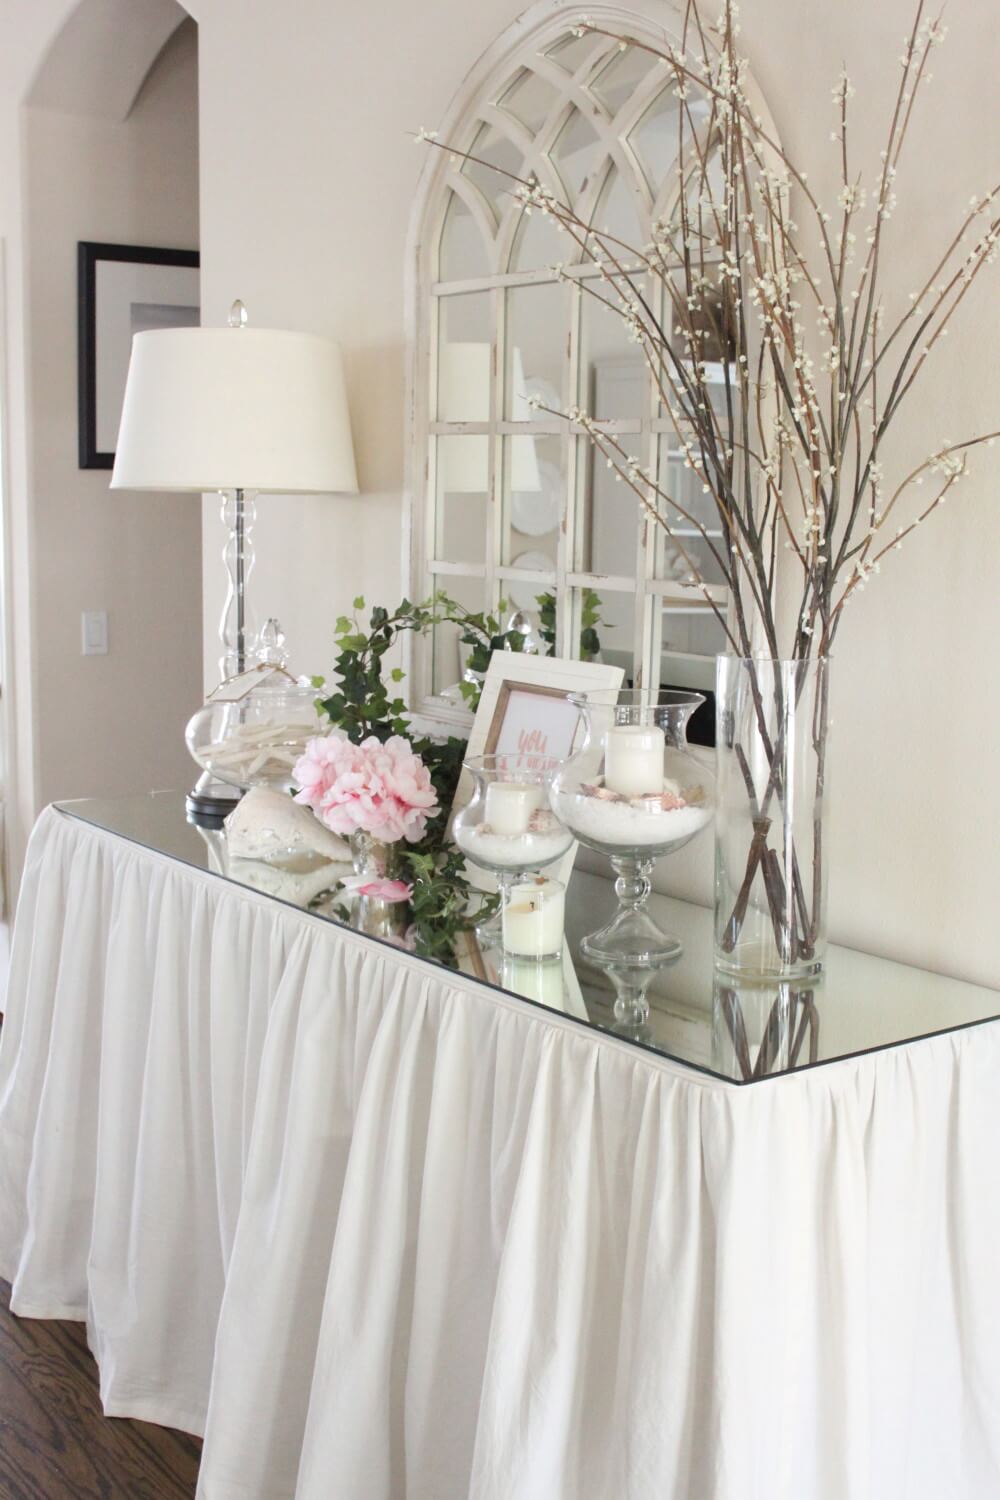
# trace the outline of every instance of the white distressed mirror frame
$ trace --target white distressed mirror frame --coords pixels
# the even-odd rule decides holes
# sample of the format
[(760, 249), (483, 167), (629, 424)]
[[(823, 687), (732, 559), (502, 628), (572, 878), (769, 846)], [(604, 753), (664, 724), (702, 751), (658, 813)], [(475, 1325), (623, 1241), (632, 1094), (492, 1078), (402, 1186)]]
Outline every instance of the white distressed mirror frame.
[[(525, 581), (556, 594), (556, 655), (575, 658), (584, 588), (634, 594), (632, 641), (633, 674), (638, 686), (662, 679), (662, 614), (706, 610), (683, 585), (657, 574), (657, 524), (648, 518), (637, 522), (635, 577), (615, 577), (583, 570), (585, 493), (580, 466), (587, 463), (589, 444), (583, 429), (561, 419), (511, 423), (501, 408), (505, 367), (504, 297), (509, 288), (559, 282), (552, 269), (508, 270), (522, 217), (514, 196), (498, 222), (486, 197), (445, 151), (429, 145), (417, 192), (407, 249), (406, 314), (408, 339), (407, 440), (403, 577), (416, 600), (457, 578), (481, 583), (481, 607), (494, 608), (512, 582)], [(678, 189), (673, 170), (655, 197), (627, 137), (667, 86), (667, 66), (655, 62), (614, 116), (588, 88), (617, 54), (615, 40), (594, 39), (594, 51), (572, 76), (544, 54), (571, 30), (584, 8), (561, 0), (544, 0), (517, 19), (475, 64), (437, 127), (438, 138), (466, 151), (484, 124), (493, 126), (523, 153), (525, 165), (556, 191), (564, 192), (547, 154), (576, 107), (582, 108), (608, 154), (584, 192), (595, 208), (615, 167), (633, 195), (647, 239), (649, 219), (667, 214)], [(554, 437), (561, 442), (564, 491), (555, 569), (531, 574), (502, 562), (504, 515), (501, 440), (520, 434)], [(475, 292), (487, 293), (491, 309), (489, 421), (436, 421), (438, 321), (443, 298)], [(464, 434), (488, 439), (485, 556), (481, 565), (435, 556), (437, 529), (436, 445), (439, 437)], [(458, 194), (474, 218), (493, 257), (487, 276), (447, 282), (439, 278), (438, 256), (452, 191)], [(668, 0), (652, 0), (642, 10), (615, 4), (588, 5), (585, 13), (597, 25), (657, 46), (680, 37), (679, 12)], [(463, 707), (433, 691), (431, 643), (407, 637), (405, 663), (411, 710), (442, 727), (467, 727), (471, 717)], [(495, 103), (527, 66), (555, 86), (557, 98), (534, 137)], [(580, 356), (579, 279), (596, 272), (567, 258), (561, 293), (566, 300), (562, 398), (565, 408), (578, 401)], [(647, 377), (641, 418), (600, 423), (610, 431), (635, 437), (643, 461), (657, 470), (674, 428), (660, 413), (652, 383)], [(714, 679), (714, 658), (670, 653), (672, 682), (709, 687)], [(774, 126), (755, 85), (747, 81), (756, 110)], [(715, 595), (724, 605), (727, 590), (718, 588)]]

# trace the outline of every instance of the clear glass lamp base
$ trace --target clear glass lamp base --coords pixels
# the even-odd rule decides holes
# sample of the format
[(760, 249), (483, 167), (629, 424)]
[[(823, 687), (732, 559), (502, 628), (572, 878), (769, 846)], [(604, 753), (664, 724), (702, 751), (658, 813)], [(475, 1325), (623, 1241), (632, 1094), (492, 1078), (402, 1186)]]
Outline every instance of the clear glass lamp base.
[(616, 996), (614, 1011), (616, 1021), (629, 1030), (644, 1027), (649, 1015), (648, 986), (656, 970), (676, 962), (684, 950), (680, 940), (664, 931), (645, 908), (651, 889), (650, 875), (656, 856), (619, 855), (610, 857), (617, 876), (615, 887), (619, 908), (613, 919), (603, 927), (583, 939), (580, 950), (587, 960), (606, 971), (614, 984)]

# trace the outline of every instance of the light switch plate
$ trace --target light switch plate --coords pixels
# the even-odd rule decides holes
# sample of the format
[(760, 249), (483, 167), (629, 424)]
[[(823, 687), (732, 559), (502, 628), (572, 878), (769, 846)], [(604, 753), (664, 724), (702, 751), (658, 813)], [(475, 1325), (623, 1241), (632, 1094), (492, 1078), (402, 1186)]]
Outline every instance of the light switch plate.
[(108, 617), (106, 611), (86, 611), (81, 614), (82, 655), (108, 655)]

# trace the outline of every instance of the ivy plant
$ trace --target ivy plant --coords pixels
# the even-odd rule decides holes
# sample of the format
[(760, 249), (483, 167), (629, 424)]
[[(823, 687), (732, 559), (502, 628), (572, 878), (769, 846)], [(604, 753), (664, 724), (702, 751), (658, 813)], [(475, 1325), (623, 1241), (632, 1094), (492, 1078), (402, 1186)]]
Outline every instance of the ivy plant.
[(502, 617), (510, 607), (507, 600), (502, 599), (498, 602), (497, 613), (473, 612), (442, 594), (438, 596), (444, 611), (443, 618), (457, 625), (460, 629), (459, 642), (470, 647), (465, 669), (475, 677), (464, 677), (458, 685), (465, 703), (474, 711), (478, 705), (481, 694), (481, 683), (474, 679), (485, 674), (494, 651), (501, 650), (522, 652), (526, 638), (520, 632), (506, 629), (502, 623)]
[[(486, 668), (491, 650), (502, 648), (506, 638), (494, 616), (472, 614), (440, 592), (421, 604), (404, 599), (392, 612), (378, 605), (371, 610), (366, 629), (357, 617), (366, 608), (363, 595), (353, 600), (354, 617), (339, 616), (335, 628), (334, 687), (316, 706), (331, 728), (342, 730), (354, 744), (372, 736), (383, 742), (396, 734), (407, 738), (426, 765), (437, 795), (439, 812), (427, 822), (421, 841), (400, 848), (401, 875), (413, 885), (412, 905), (418, 952), (448, 962), (453, 960), (455, 939), (496, 908), (497, 898), (474, 892), (463, 872), (463, 856), (446, 842), (448, 816), (462, 768), (467, 742), (455, 736), (440, 739), (413, 734), (400, 689), (405, 673), (397, 666), (386, 670), (386, 658), (400, 637), (408, 631), (423, 633), (438, 623), (451, 621), (461, 627), (463, 640), (472, 645)], [(321, 691), (328, 685), (324, 677), (313, 677), (313, 685)]]

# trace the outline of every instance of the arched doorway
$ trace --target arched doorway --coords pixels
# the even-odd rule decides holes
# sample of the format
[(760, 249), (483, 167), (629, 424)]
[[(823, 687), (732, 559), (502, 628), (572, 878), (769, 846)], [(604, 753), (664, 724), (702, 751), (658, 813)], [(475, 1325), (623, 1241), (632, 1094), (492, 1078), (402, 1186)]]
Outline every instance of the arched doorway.
[[(51, 799), (165, 786), (188, 774), (182, 724), (200, 699), (200, 506), (196, 497), (143, 498), (109, 493), (107, 472), (80, 470), (77, 459), (76, 254), (78, 241), (198, 248), (197, 25), (176, 0), (81, 0), (64, 19), (34, 75), (21, 109), (22, 184), (18, 278), (12, 277), (8, 295), (19, 298), (24, 345), (8, 363), (23, 406), (24, 472), (9, 485), (5, 571), (4, 788), (9, 834), (6, 868), (15, 885), (32, 817)], [(81, 655), (81, 612), (106, 611), (110, 630), (108, 656)]]

